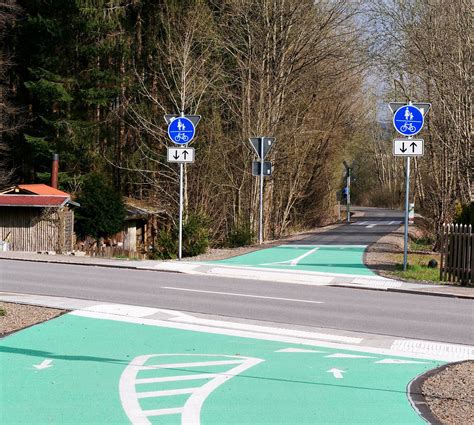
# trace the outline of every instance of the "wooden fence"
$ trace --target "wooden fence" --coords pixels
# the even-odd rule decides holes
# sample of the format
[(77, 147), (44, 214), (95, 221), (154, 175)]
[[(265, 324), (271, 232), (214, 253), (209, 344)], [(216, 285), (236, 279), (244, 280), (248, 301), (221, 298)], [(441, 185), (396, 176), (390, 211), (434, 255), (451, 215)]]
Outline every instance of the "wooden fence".
[(440, 280), (450, 282), (458, 282), (462, 284), (474, 284), (474, 236), (471, 225), (448, 224), (444, 224), (442, 232), (441, 247)]
[(86, 255), (98, 257), (115, 258), (119, 257), (119, 258), (142, 259), (146, 259), (146, 254), (139, 252), (127, 250), (121, 247), (111, 246), (101, 246), (99, 247), (95, 246), (83, 247)]

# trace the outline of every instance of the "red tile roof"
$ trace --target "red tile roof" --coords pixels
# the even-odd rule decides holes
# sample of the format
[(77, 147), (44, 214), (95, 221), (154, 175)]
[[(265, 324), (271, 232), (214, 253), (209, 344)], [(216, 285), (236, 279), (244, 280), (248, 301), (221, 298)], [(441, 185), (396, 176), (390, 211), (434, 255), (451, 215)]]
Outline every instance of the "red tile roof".
[(21, 184), (17, 186), (19, 188), (37, 195), (49, 195), (64, 196), (68, 197), (71, 196), (67, 193), (44, 184)]
[(0, 195), (0, 206), (5, 206), (12, 207), (10, 206), (31, 207), (59, 207), (65, 205), (69, 200), (69, 196), (49, 196), (27, 195), (19, 194), (17, 195)]

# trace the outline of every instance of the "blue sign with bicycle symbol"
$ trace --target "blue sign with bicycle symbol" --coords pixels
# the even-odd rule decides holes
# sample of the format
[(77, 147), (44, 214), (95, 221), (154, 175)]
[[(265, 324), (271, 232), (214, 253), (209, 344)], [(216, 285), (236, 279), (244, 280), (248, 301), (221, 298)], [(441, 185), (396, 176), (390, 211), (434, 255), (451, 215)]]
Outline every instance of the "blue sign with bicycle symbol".
[(420, 132), (423, 126), (424, 122), (424, 118), (422, 112), (416, 107), (412, 105), (405, 105), (396, 110), (393, 119), (393, 123), (396, 130), (401, 134), (405, 136), (412, 136)]
[(179, 144), (186, 144), (190, 142), (194, 138), (195, 134), (195, 128), (192, 122), (188, 118), (184, 117), (177, 117), (169, 123), (168, 130), (168, 134), (170, 138), (174, 143)]

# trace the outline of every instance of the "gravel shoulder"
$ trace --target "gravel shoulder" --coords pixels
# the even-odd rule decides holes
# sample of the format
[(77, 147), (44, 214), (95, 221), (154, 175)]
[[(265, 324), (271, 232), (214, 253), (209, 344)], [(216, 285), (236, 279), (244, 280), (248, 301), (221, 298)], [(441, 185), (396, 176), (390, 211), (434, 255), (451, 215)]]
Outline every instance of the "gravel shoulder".
[(5, 313), (0, 316), (0, 337), (3, 337), (11, 333), (25, 328), (54, 318), (67, 312), (64, 310), (12, 303), (0, 302), (0, 309)]

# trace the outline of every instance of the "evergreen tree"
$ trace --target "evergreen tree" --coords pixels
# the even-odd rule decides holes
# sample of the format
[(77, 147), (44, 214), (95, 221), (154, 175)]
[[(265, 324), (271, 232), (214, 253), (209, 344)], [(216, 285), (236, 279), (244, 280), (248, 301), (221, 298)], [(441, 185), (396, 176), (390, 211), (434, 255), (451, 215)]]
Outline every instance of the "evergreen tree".
[(100, 175), (92, 174), (86, 179), (82, 190), (77, 200), (81, 206), (77, 209), (76, 218), (76, 233), (81, 237), (91, 236), (97, 240), (101, 238), (110, 236), (122, 230), (125, 216), (125, 210), (121, 195), (110, 185), (106, 183)]

